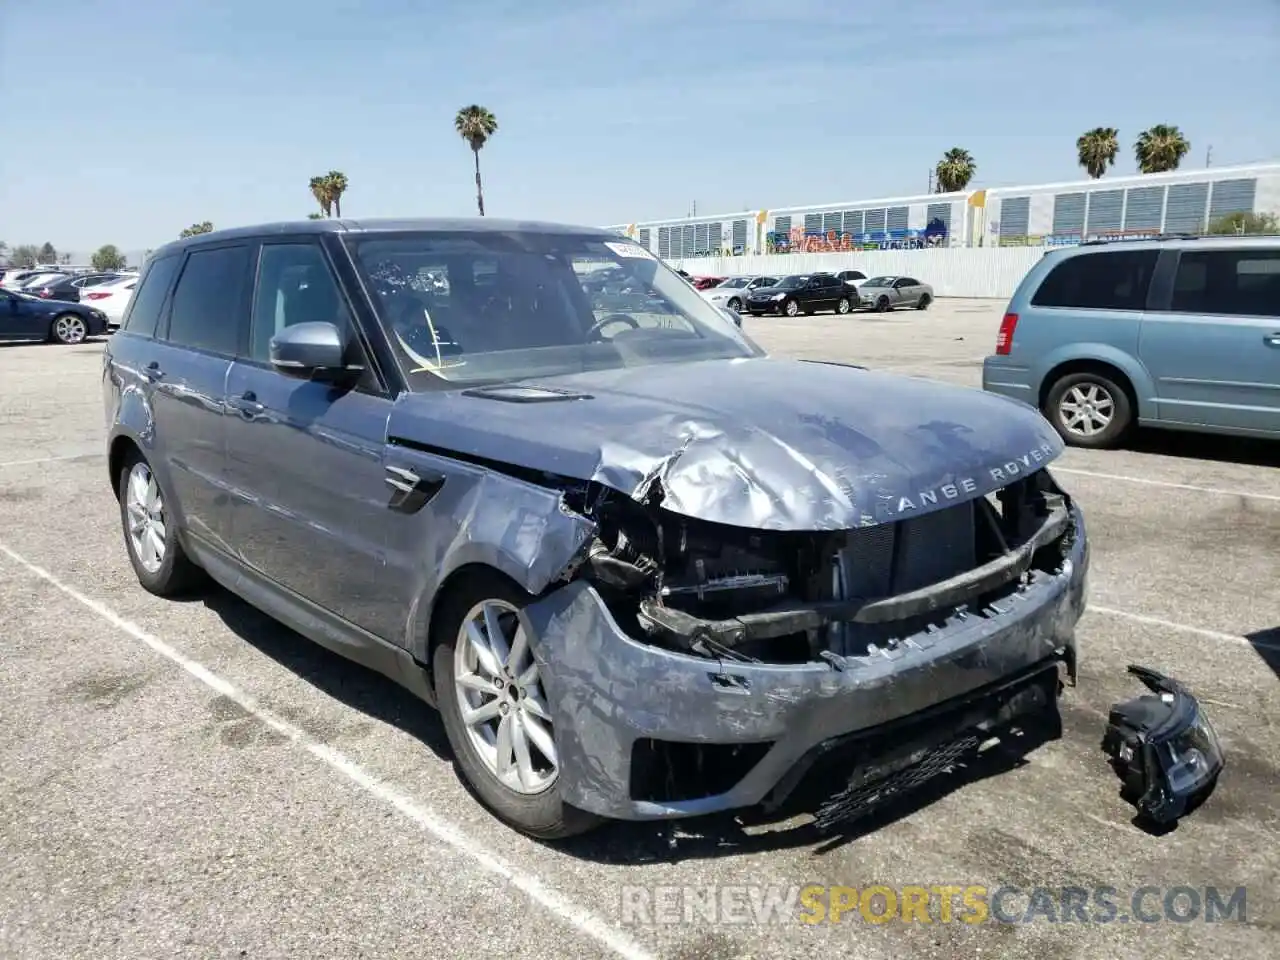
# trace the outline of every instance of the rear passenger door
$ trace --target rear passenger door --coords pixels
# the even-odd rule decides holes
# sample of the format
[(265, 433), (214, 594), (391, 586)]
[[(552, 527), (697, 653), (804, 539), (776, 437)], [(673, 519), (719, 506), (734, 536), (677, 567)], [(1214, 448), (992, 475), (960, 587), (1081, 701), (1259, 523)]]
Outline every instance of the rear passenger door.
[(250, 244), (242, 242), (196, 247), (187, 253), (164, 315), (140, 375), (150, 383), (156, 447), (167, 466), (173, 494), (178, 498), (185, 532), (225, 550), (228, 531), (229, 511), (226, 493), (225, 450), (226, 378), (236, 349), (243, 320), (247, 315)]
[(1243, 247), (1234, 249), (1187, 249), (1167, 254), (1170, 262), (1159, 300), (1145, 317), (1142, 326), (1140, 354), (1155, 382), (1160, 420), (1240, 431), (1280, 434), (1280, 248)]
[[(382, 459), (391, 398), (373, 373), (348, 302), (321, 242), (311, 236), (264, 241), (259, 252), (250, 331), (228, 376), (228, 469), (233, 488), (233, 537), (242, 560), (281, 587), (380, 637), (403, 637), (406, 586), (388, 573), (385, 551), (387, 525), (399, 519), (387, 506), (390, 492)], [(287, 325), (314, 321), (334, 323), (349, 339), (348, 363), (364, 365), (366, 379), (352, 388), (299, 379), (279, 372), (270, 365), (270, 339)]]

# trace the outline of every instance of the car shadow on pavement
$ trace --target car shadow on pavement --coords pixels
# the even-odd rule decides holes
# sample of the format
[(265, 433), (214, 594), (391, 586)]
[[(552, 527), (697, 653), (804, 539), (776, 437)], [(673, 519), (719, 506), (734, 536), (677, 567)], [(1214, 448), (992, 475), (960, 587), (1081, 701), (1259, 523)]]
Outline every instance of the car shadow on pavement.
[(1190, 459), (1195, 459), (1264, 467), (1280, 467), (1280, 441), (1156, 429), (1138, 429), (1125, 446), (1134, 452)]
[(1027, 764), (1027, 754), (1062, 735), (1061, 723), (1027, 728), (1022, 736), (1002, 739), (1000, 744), (948, 773), (936, 777), (885, 806), (847, 824), (823, 832), (814, 824), (813, 815), (821, 801), (844, 785), (833, 777), (810, 781), (774, 813), (755, 809), (668, 822), (620, 822), (595, 832), (554, 844), (557, 850), (585, 860), (604, 864), (633, 865), (677, 862), (809, 847), (813, 856), (828, 854), (909, 816), (972, 784), (1008, 773)]
[(217, 615), (234, 634), (323, 693), (368, 716), (396, 727), (421, 741), (442, 759), (452, 762), (453, 756), (437, 711), (392, 681), (371, 670), (331, 652), (304, 637), (222, 588), (213, 586), (192, 597)]
[(1255, 631), (1246, 635), (1245, 639), (1249, 642), (1260, 659), (1280, 678), (1280, 626)]

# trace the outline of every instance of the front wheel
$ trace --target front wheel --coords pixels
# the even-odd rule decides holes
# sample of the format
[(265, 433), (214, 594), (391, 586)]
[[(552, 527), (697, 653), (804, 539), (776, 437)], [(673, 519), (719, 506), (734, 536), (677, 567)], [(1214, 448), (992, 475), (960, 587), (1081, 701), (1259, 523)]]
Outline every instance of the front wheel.
[(727, 305), (729, 309), (736, 313), (741, 313), (742, 309), (742, 303), (737, 297), (729, 300)]
[(841, 315), (848, 314), (851, 309), (851, 304), (849, 298), (843, 297), (837, 301), (836, 308), (836, 313)]
[(552, 718), (538, 666), (517, 613), (531, 597), (500, 574), (486, 572), (471, 577), (448, 597), (436, 618), (437, 643), (432, 661), (438, 704), (459, 772), (469, 787), (495, 816), (523, 833), (544, 840), (562, 839), (583, 833), (598, 825), (602, 819), (563, 803), (559, 789), (560, 764)]
[(891, 309), (890, 300), (886, 297), (882, 296), (878, 300), (875, 307), (876, 312), (887, 312)]
[(1098, 449), (1114, 447), (1128, 431), (1132, 422), (1132, 410), (1127, 392), (1105, 375), (1088, 372), (1069, 374), (1059, 379), (1048, 392), (1043, 412), (1066, 442), (1074, 446)]
[(798, 315), (800, 311), (799, 303), (795, 300), (788, 300), (784, 306), (784, 313), (789, 317), (794, 317)]
[(77, 314), (67, 313), (55, 317), (51, 325), (50, 332), (51, 339), (65, 345), (73, 345), (83, 342), (88, 335), (88, 328), (84, 319)]

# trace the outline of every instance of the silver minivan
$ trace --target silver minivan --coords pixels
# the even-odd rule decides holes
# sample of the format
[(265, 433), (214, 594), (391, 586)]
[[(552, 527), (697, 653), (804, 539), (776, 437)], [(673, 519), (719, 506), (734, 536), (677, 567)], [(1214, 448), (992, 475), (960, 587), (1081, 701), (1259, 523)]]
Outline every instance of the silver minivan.
[(1280, 237), (1204, 237), (1088, 243), (1049, 252), (1024, 278), (1009, 304), (998, 333), (995, 353), (984, 360), (983, 389), (1022, 400), (1040, 409), (1069, 445), (1099, 448), (1119, 445), (1134, 425), (1280, 439)]

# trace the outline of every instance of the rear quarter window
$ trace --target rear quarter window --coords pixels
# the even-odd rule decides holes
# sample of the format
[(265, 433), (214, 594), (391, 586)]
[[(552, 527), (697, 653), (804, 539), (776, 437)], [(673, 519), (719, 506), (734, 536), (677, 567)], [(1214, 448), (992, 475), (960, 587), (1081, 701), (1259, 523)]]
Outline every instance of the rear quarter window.
[(1054, 267), (1042, 281), (1032, 297), (1031, 306), (1102, 310), (1141, 310), (1145, 308), (1148, 290), (1159, 254), (1158, 249), (1127, 251), (1110, 251), (1078, 254), (1067, 258)]
[(181, 261), (181, 255), (170, 255), (152, 261), (140, 279), (122, 323), (122, 329), (147, 337), (155, 335), (161, 308)]
[(1188, 251), (1181, 254), (1174, 280), (1174, 288), (1170, 308), (1174, 312), (1254, 316), (1280, 317), (1280, 249), (1241, 249), (1237, 250)]

